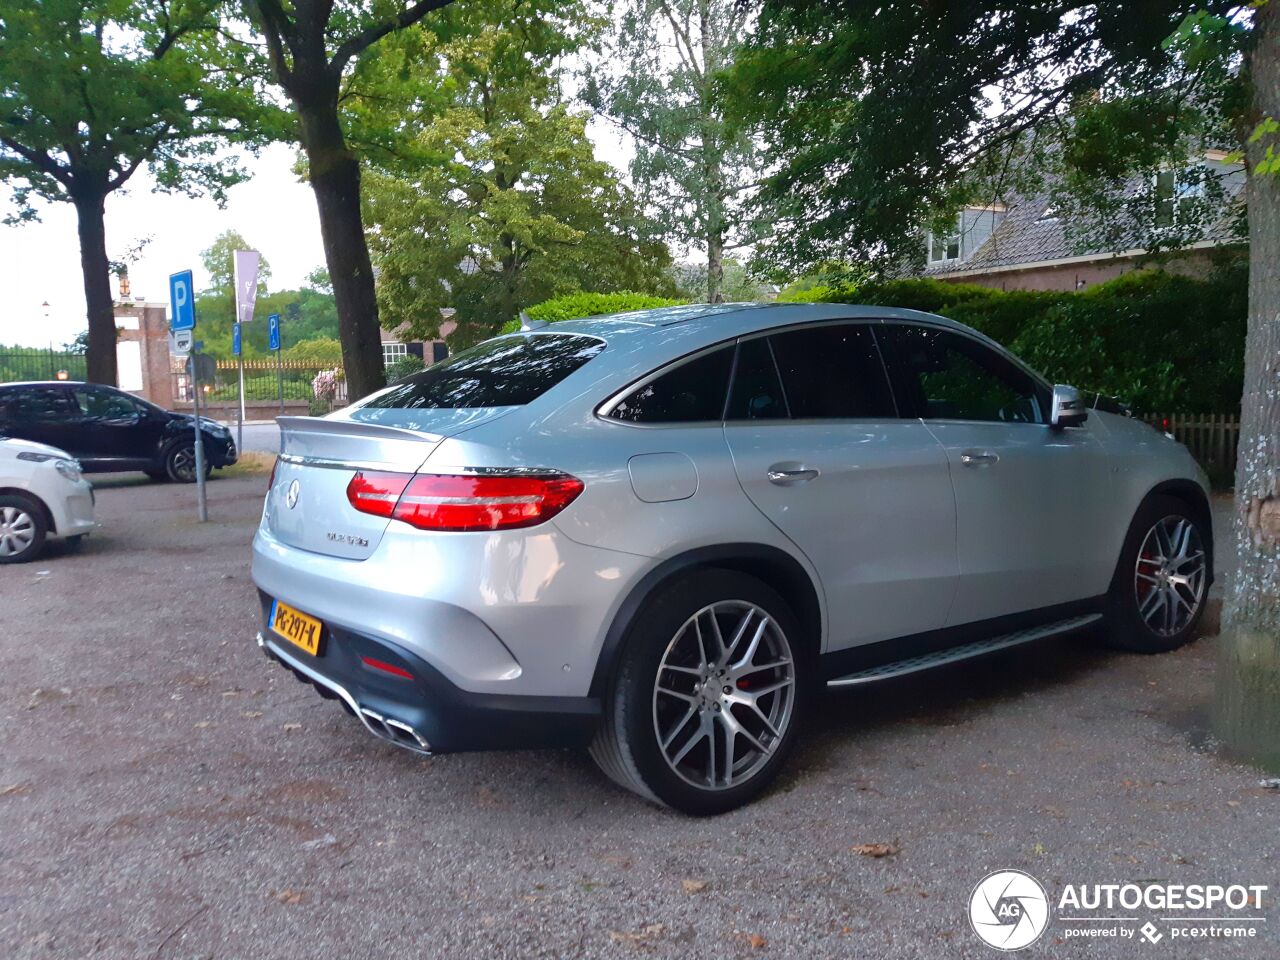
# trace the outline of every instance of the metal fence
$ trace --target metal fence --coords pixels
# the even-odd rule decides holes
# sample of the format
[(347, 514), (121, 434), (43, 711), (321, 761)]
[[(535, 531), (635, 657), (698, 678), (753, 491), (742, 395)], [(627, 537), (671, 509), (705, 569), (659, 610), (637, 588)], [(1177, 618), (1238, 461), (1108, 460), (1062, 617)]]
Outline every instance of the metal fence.
[(87, 373), (85, 355), (47, 348), (21, 348), (0, 346), (0, 382), (60, 379), (84, 380)]
[[(246, 403), (275, 402), (283, 394), (283, 400), (302, 400), (319, 404), (329, 403), (331, 408), (344, 405), (347, 401), (346, 383), (340, 365), (325, 366), (301, 361), (277, 361), (269, 360), (246, 360), (244, 364), (244, 394)], [(215, 380), (212, 384), (204, 384), (203, 400), (220, 403), (239, 402), (239, 362), (232, 360), (217, 361)], [(172, 370), (175, 400), (190, 402), (193, 387), (183, 361), (175, 360)]]
[(1141, 417), (1144, 421), (1172, 435), (1187, 447), (1195, 458), (1215, 482), (1228, 482), (1234, 473), (1240, 430), (1240, 418), (1238, 414), (1148, 414)]

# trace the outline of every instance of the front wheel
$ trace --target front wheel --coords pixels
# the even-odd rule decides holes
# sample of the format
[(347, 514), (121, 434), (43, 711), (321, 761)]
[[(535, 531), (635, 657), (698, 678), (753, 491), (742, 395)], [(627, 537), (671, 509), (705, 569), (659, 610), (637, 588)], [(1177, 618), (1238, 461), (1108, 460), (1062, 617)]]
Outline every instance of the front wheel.
[(5, 495), (0, 497), (0, 564), (22, 563), (35, 559), (41, 552), (49, 528), (42, 507), (23, 496)]
[(799, 624), (784, 600), (764, 583), (733, 571), (705, 570), (686, 576), (662, 590), (641, 610), (624, 643), (618, 673), (606, 703), (604, 719), (591, 753), (603, 770), (619, 784), (651, 800), (694, 815), (716, 814), (740, 807), (758, 796), (777, 776), (792, 749), (808, 697), (809, 664)]
[[(164, 462), (165, 472), (169, 479), (175, 482), (186, 483), (193, 483), (197, 479), (195, 441), (187, 440), (173, 443), (166, 452)], [(205, 462), (205, 479), (211, 475), (212, 468), (206, 455)]]
[(1176, 649), (1191, 639), (1206, 605), (1210, 569), (1207, 539), (1209, 535), (1183, 500), (1159, 494), (1148, 499), (1140, 508), (1127, 535), (1108, 597), (1106, 641), (1113, 647), (1131, 652), (1156, 653)]

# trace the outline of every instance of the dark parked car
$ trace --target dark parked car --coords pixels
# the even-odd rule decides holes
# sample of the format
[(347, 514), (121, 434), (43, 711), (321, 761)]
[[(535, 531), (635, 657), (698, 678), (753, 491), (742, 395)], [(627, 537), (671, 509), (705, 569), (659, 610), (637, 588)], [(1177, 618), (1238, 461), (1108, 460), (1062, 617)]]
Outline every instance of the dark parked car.
[[(98, 384), (58, 381), (0, 384), (0, 435), (47, 444), (62, 449), (79, 460), (85, 472), (142, 471), (154, 479), (195, 482), (195, 416), (171, 412), (115, 388)], [(200, 421), (206, 456), (206, 471), (236, 463), (237, 451), (229, 429), (203, 416)]]

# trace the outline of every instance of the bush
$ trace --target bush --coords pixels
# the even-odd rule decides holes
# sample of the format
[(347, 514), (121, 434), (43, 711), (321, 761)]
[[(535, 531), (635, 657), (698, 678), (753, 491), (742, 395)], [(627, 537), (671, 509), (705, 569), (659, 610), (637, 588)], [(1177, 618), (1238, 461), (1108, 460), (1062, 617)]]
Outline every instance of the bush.
[(412, 354), (409, 354), (398, 359), (387, 367), (385, 371), (386, 382), (390, 384), (423, 370), (426, 365), (422, 358)]
[(1238, 410), (1242, 389), (1244, 336), (1247, 313), (1247, 277), (1242, 270), (1226, 268), (1202, 280), (1155, 270), (1133, 272), (1078, 293), (997, 290), (968, 284), (950, 284), (932, 279), (914, 279), (809, 288), (786, 296), (788, 302), (842, 302), (904, 307), (940, 314), (973, 327), (1006, 346), (1049, 379), (1123, 399), (1140, 412), (1223, 413)]
[[(603, 293), (584, 293), (580, 292), (547, 300), (528, 308), (526, 312), (531, 319), (552, 322), (637, 310), (682, 305), (688, 301), (629, 292)], [(521, 321), (514, 319), (503, 326), (499, 333), (504, 334), (519, 331)]]

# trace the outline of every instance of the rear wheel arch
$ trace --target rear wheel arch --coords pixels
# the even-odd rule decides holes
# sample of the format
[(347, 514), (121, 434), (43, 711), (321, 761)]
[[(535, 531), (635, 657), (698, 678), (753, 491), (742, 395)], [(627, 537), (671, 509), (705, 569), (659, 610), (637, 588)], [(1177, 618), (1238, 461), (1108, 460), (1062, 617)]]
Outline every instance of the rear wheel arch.
[(793, 556), (777, 547), (759, 543), (735, 543), (697, 548), (667, 559), (646, 574), (624, 599), (607, 631), (592, 679), (590, 696), (604, 697), (615, 677), (620, 652), (629, 629), (646, 602), (666, 585), (696, 569), (723, 569), (746, 574), (760, 580), (782, 596), (800, 623), (804, 635), (801, 639), (815, 660), (820, 653), (824, 633), (823, 610), (817, 585), (805, 567)]

